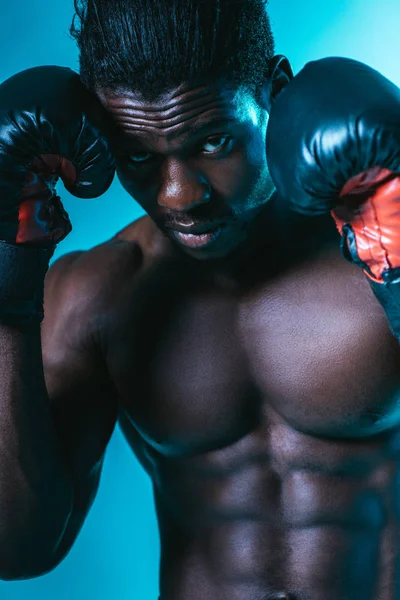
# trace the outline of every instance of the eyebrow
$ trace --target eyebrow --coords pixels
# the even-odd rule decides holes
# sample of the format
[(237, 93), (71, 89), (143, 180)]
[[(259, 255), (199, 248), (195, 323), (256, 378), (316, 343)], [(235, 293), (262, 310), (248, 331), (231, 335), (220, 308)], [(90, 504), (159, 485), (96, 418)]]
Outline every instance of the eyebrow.
[[(182, 137), (182, 146), (189, 146), (195, 144), (198, 140), (198, 138), (205, 136), (208, 132), (228, 126), (237, 125), (238, 121), (231, 117), (225, 117), (219, 120), (214, 120), (206, 121), (195, 126), (188, 126), (183, 129), (169, 133), (166, 138), (170, 140)], [(127, 150), (132, 149), (132, 146), (137, 145), (145, 148), (149, 146), (146, 142), (147, 133), (143, 131), (137, 130), (136, 132), (129, 136), (129, 139), (124, 140), (123, 145)]]
[(198, 137), (203, 134), (212, 129), (216, 129), (228, 125), (233, 125), (239, 123), (234, 118), (230, 117), (226, 117), (219, 120), (214, 120), (206, 122), (201, 123), (195, 127), (189, 127), (179, 133), (178, 135), (190, 133), (192, 135)]

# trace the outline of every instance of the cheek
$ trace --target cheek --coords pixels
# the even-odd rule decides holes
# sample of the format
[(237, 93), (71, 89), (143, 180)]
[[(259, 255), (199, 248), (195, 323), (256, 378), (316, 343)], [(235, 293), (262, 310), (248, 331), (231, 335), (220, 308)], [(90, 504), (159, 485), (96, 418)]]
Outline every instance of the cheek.
[(117, 176), (121, 184), (127, 193), (144, 208), (146, 212), (151, 211), (153, 205), (156, 205), (157, 199), (157, 190), (154, 184), (154, 177), (153, 181), (144, 183), (142, 181), (139, 183), (132, 173), (130, 169), (121, 164), (117, 164)]
[(265, 138), (258, 133), (258, 134), (254, 136), (250, 143), (246, 148), (246, 154), (245, 159), (248, 166), (249, 194), (254, 197), (250, 200), (258, 202), (254, 196), (258, 196), (265, 200), (265, 196), (270, 196), (274, 188), (274, 184), (270, 175), (267, 162), (265, 143)]
[(248, 177), (245, 161), (243, 157), (235, 156), (231, 156), (230, 158), (216, 163), (209, 171), (209, 179), (211, 186), (218, 196), (228, 198), (233, 198), (240, 194), (242, 189), (246, 186), (246, 181)]
[(250, 194), (252, 190), (264, 173), (266, 169), (266, 159), (258, 154), (255, 147), (243, 147), (238, 150), (234, 151), (229, 157), (223, 160), (215, 162), (212, 166), (207, 169), (208, 173), (207, 175), (210, 182), (211, 186), (220, 197), (224, 197), (232, 202), (238, 199), (243, 202), (244, 198)]
[(256, 208), (264, 204), (270, 197), (275, 189), (274, 184), (269, 172), (266, 157), (265, 146), (264, 141), (259, 134), (252, 139), (250, 143), (243, 148), (241, 152), (240, 160), (236, 161), (231, 171), (229, 188), (230, 190), (230, 203), (238, 214), (245, 213), (249, 210)]
[(264, 145), (258, 139), (253, 142), (242, 149), (234, 161), (229, 166), (229, 173), (225, 172), (225, 185), (228, 190), (229, 195), (234, 199), (238, 200), (240, 204), (252, 203), (254, 193), (266, 185), (269, 186), (270, 178), (268, 170)]
[(245, 148), (246, 160), (253, 169), (263, 172), (267, 167), (266, 146), (265, 140), (265, 136), (260, 130), (256, 130), (253, 134)]

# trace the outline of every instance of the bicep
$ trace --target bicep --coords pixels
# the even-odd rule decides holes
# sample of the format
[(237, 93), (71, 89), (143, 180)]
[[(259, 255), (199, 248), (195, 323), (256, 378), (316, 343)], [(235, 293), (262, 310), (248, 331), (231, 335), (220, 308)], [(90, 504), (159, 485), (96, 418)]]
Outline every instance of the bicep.
[(67, 469), (74, 484), (74, 504), (72, 513), (60, 544), (58, 562), (68, 552), (80, 529), (94, 499), (99, 483), (105, 450), (115, 426), (117, 417), (117, 394), (109, 375), (89, 314), (92, 309), (87, 288), (73, 284), (67, 270), (77, 258), (68, 257), (53, 266), (46, 279), (45, 296), (45, 316), (42, 326), (42, 350), (44, 374), (52, 414)]

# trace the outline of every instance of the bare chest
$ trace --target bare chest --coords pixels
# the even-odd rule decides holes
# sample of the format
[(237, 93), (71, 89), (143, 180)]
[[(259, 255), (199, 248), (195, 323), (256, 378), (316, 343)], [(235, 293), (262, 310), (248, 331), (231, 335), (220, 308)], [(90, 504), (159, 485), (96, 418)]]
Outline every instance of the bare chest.
[(389, 332), (384, 315), (362, 274), (338, 256), (329, 254), (273, 278), (261, 276), (256, 284), (242, 292), (234, 292), (170, 265), (143, 273), (140, 283), (116, 308), (115, 322), (109, 335), (109, 368), (120, 395), (123, 407), (135, 427), (150, 444), (163, 453), (175, 456), (211, 451), (230, 445), (254, 431), (270, 433), (274, 412), (292, 428), (308, 434), (342, 437), (363, 437), (400, 423), (398, 400), (400, 380), (400, 358), (397, 343)]

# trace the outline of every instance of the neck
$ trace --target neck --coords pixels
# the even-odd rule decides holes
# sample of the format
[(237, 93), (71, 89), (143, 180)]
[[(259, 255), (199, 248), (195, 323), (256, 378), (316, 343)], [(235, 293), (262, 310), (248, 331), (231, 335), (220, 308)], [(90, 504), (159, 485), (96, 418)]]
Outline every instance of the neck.
[(292, 211), (284, 199), (275, 193), (260, 211), (249, 228), (247, 239), (228, 256), (222, 259), (205, 262), (215, 273), (233, 279), (237, 281), (250, 278), (261, 271), (272, 275), (277, 272), (281, 272), (299, 262), (305, 260), (311, 255), (332, 244), (338, 245), (340, 238), (330, 214), (319, 216), (306, 216)]

